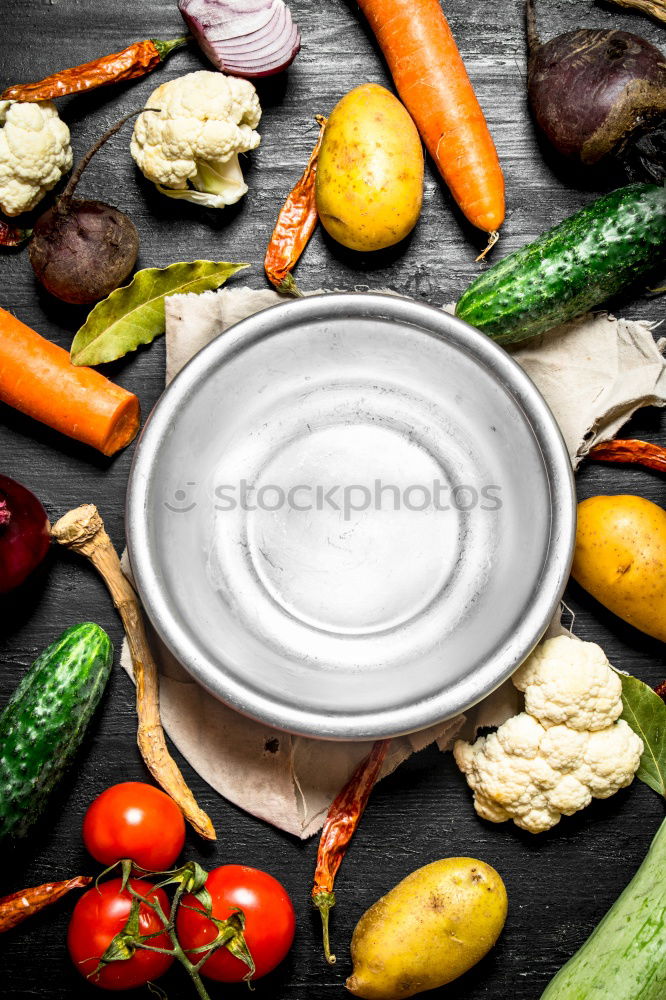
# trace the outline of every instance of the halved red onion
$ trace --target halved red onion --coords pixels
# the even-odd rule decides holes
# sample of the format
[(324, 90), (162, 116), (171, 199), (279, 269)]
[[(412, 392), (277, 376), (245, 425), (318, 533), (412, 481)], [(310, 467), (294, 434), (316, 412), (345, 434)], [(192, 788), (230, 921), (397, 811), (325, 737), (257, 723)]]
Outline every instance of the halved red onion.
[(300, 31), (293, 21), (291, 12), (283, 0), (179, 0), (179, 8), (191, 32), (206, 55), (218, 70), (238, 76), (257, 78), (278, 73), (290, 65), (300, 49)]
[(50, 529), (46, 512), (38, 499), (26, 487), (4, 475), (0, 474), (0, 595), (7, 593), (20, 585), (45, 557), (50, 547)]

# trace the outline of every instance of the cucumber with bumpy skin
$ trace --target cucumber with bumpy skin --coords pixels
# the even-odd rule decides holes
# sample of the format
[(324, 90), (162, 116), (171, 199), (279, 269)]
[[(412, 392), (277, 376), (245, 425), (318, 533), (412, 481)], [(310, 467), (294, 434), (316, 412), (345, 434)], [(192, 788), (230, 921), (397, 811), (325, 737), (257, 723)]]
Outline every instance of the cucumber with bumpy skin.
[(0, 715), (0, 839), (22, 837), (40, 815), (50, 795), (77, 751), (107, 683), (113, 659), (113, 646), (105, 631), (92, 622), (70, 627), (36, 659)]
[(455, 314), (502, 344), (510, 344), (539, 334), (590, 310), (657, 265), (666, 258), (666, 186), (651, 184), (633, 184), (603, 196), (589, 204), (532, 243), (495, 264), (473, 282), (458, 301)]
[(632, 880), (581, 948), (555, 976), (542, 995), (541, 1000), (663, 1000), (666, 996), (666, 846), (666, 819), (656, 834), (645, 858)]

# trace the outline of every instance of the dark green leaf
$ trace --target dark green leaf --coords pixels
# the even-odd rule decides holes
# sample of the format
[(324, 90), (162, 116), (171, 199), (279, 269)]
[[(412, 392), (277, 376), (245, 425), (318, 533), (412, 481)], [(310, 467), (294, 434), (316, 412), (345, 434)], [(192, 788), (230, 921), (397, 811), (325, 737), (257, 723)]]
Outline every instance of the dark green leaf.
[(622, 684), (623, 712), (621, 716), (628, 724), (643, 740), (644, 750), (636, 776), (643, 781), (659, 794), (666, 797), (666, 704), (650, 687), (635, 677), (620, 673)]
[(151, 268), (138, 271), (129, 285), (117, 289), (94, 307), (74, 338), (70, 354), (73, 365), (96, 365), (118, 359), (143, 344), (151, 343), (154, 338), (164, 332), (165, 324), (164, 298), (175, 294), (198, 293), (219, 288), (233, 274), (249, 265), (241, 263), (217, 262), (201, 260), (190, 262), (177, 262), (165, 268)]

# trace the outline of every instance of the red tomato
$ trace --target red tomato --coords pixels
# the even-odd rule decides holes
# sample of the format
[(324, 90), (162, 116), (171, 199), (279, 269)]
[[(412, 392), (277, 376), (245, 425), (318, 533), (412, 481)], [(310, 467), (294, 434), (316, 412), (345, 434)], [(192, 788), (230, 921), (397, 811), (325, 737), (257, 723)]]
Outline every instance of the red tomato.
[[(173, 957), (138, 949), (130, 959), (108, 964), (95, 976), (95, 970), (101, 957), (116, 934), (123, 929), (129, 916), (132, 898), (127, 890), (121, 891), (122, 880), (118, 878), (101, 883), (98, 888), (89, 889), (78, 901), (73, 911), (68, 930), (68, 949), (73, 962), (80, 973), (96, 985), (108, 990), (120, 991), (144, 985), (164, 974), (172, 964)], [(168, 916), (169, 902), (164, 891), (139, 880), (129, 880), (132, 887), (144, 897), (158, 901)], [(159, 917), (145, 904), (141, 904), (139, 915), (140, 934), (146, 935), (157, 931), (164, 926)], [(149, 941), (152, 946), (169, 949), (173, 946), (165, 932)]]
[(99, 795), (88, 808), (83, 823), (83, 839), (88, 852), (101, 864), (110, 865), (122, 859), (130, 859), (143, 868), (152, 871), (162, 871), (172, 866), (183, 847), (185, 836), (185, 823), (180, 809), (166, 793), (151, 785), (138, 782), (126, 782), (112, 786)]
[[(226, 919), (236, 909), (241, 909), (246, 917), (245, 939), (256, 966), (255, 979), (262, 977), (274, 969), (286, 956), (292, 944), (295, 930), (295, 913), (289, 896), (283, 886), (271, 875), (250, 867), (238, 865), (227, 865), (211, 870), (205, 885), (212, 898), (212, 915), (218, 919)], [(213, 923), (206, 917), (181, 906), (178, 911), (176, 925), (179, 940), (185, 951), (207, 944), (216, 937), (217, 931)], [(210, 956), (202, 967), (201, 974), (211, 979), (224, 982), (238, 982), (243, 980), (248, 971), (244, 963), (229, 953), (225, 947), (221, 947)], [(183, 903), (201, 910), (201, 904), (192, 896), (184, 896)], [(190, 955), (192, 961), (197, 962), (197, 955)]]

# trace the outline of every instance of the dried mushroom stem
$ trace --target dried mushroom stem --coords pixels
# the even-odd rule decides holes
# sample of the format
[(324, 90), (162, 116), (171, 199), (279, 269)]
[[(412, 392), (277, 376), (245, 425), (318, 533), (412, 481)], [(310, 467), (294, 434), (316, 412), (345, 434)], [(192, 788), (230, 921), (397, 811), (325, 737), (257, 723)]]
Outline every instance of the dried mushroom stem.
[(216, 833), (210, 818), (199, 806), (167, 748), (159, 712), (159, 684), (157, 667), (149, 647), (142, 613), (137, 595), (123, 572), (118, 555), (105, 529), (102, 519), (95, 505), (87, 504), (68, 512), (53, 525), (50, 533), (56, 542), (88, 558), (105, 582), (122, 620), (130, 649), (136, 686), (138, 725), (137, 741), (146, 765), (155, 779), (179, 806), (187, 820), (200, 835), (209, 840), (216, 840)]
[(634, 9), (653, 17), (663, 22), (666, 22), (666, 0), (609, 0), (618, 6), (626, 8)]

